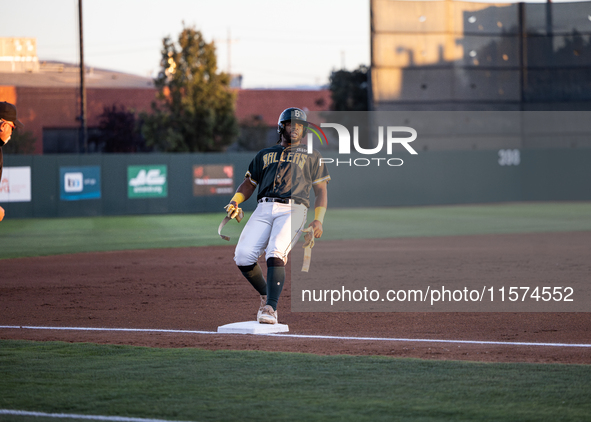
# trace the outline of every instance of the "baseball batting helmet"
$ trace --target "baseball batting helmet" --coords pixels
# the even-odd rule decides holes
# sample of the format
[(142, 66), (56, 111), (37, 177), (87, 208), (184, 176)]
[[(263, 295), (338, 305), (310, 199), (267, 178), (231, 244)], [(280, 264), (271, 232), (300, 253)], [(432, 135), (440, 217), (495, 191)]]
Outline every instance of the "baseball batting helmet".
[(304, 128), (302, 136), (303, 137), (306, 135), (308, 126), (307, 117), (306, 113), (301, 109), (295, 107), (291, 107), (284, 110), (280, 115), (278, 120), (278, 124), (277, 131), (279, 135), (280, 141), (284, 130), (285, 130), (285, 122), (290, 121), (294, 121), (298, 123), (303, 124)]

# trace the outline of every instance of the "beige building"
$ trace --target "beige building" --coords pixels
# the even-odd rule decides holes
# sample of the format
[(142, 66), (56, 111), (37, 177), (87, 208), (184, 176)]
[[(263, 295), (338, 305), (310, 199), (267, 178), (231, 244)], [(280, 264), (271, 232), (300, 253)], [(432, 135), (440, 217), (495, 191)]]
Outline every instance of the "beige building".
[(0, 38), (0, 72), (39, 72), (39, 63), (37, 55), (36, 38)]
[(373, 109), (380, 110), (591, 110), (591, 2), (563, 3), (479, 3), (456, 1), (417, 1), (371, 0), (371, 72)]

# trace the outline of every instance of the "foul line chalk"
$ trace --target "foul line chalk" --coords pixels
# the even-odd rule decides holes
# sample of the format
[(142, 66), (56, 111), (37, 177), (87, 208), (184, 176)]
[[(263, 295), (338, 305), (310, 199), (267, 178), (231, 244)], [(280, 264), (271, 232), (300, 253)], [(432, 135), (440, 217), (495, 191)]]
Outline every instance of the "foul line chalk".
[(274, 336), (300, 338), (319, 339), (357, 340), (366, 341), (386, 341), (409, 342), (447, 343), (471, 344), (488, 345), (508, 345), (512, 346), (516, 345), (523, 346), (543, 346), (566, 347), (584, 347), (591, 348), (591, 344), (550, 343), (520, 342), (481, 341), (463, 340), (431, 339), (420, 339), (398, 338), (386, 338), (364, 337), (346, 337), (332, 336), (310, 335), (305, 335), (289, 334), (285, 335), (279, 334), (260, 334), (258, 335)]
[[(262, 336), (309, 339), (340, 340), (361, 341), (379, 341), (427, 343), (443, 343), (466, 344), (491, 345), (516, 346), (558, 347), (576, 347), (591, 348), (591, 344), (557, 343), (515, 342), (487, 341), (460, 340), (440, 339), (422, 339), (400, 338), (360, 337), (317, 335), (279, 334), (252, 334), (250, 335)], [(17, 329), (40, 330), (83, 331), (129, 332), (171, 333), (188, 334), (200, 334), (231, 335), (211, 331), (173, 330), (161, 329), (145, 329), (123, 328), (104, 328), (82, 327), (58, 327), (36, 326), (0, 326), (0, 329)]]
[(177, 421), (172, 421), (159, 419), (139, 418), (130, 417), (112, 416), (90, 415), (74, 414), (52, 413), (35, 412), (15, 410), (8, 410), (0, 409), (0, 415), (9, 415), (24, 416), (43, 417), (60, 418), (81, 419), (105, 421), (122, 422), (179, 422)]

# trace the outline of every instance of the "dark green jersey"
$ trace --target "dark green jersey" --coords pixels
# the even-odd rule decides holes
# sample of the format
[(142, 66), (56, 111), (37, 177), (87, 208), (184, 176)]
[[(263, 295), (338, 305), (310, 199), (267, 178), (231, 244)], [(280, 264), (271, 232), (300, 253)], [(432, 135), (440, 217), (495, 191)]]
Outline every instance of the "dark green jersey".
[(312, 154), (308, 154), (306, 145), (284, 147), (279, 145), (261, 150), (250, 163), (246, 176), (258, 189), (257, 200), (267, 197), (290, 198), (302, 203), (308, 208), (310, 204), (310, 190), (314, 184), (330, 181), (330, 177), (326, 165), (321, 165), (320, 161), (321, 155), (315, 149)]

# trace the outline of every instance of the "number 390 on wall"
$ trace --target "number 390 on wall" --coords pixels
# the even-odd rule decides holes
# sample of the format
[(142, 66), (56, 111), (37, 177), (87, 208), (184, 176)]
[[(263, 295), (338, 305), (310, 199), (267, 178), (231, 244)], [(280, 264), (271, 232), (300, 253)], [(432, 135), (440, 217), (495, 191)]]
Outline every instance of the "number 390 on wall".
[(515, 165), (515, 166), (520, 164), (520, 150), (516, 149), (502, 149), (497, 152), (499, 157), (498, 162), (500, 166), (508, 166)]

